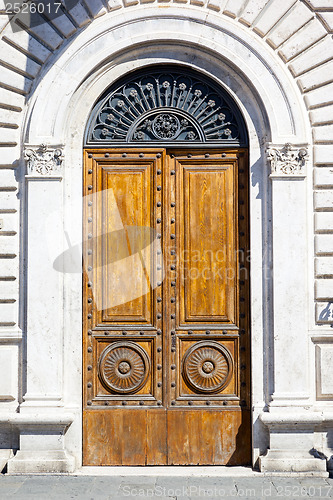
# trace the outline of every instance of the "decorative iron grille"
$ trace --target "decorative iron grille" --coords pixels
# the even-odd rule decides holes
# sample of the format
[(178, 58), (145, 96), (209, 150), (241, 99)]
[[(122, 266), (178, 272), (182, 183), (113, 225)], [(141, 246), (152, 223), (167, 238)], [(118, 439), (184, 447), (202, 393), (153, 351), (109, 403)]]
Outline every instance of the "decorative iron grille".
[(95, 105), (90, 119), (86, 137), (86, 145), (99, 145), (131, 143), (136, 145), (149, 143), (178, 144), (200, 143), (229, 146), (247, 146), (247, 136), (244, 120), (237, 106), (228, 93), (214, 82), (193, 70), (159, 66), (148, 70), (136, 72), (109, 88)]

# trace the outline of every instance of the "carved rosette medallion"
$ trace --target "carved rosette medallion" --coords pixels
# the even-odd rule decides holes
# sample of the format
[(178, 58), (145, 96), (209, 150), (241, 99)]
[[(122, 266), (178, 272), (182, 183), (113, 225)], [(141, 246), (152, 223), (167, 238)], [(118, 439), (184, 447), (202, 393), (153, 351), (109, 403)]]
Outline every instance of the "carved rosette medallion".
[(104, 386), (110, 391), (120, 394), (135, 393), (139, 391), (145, 384), (150, 370), (150, 360), (145, 350), (138, 345), (132, 342), (115, 342), (106, 348), (102, 354), (99, 363), (99, 376)]
[(56, 148), (43, 144), (37, 147), (27, 147), (24, 152), (24, 157), (27, 163), (27, 171), (28, 175), (50, 176), (54, 175), (58, 175), (61, 173), (61, 169), (63, 161), (63, 152), (61, 148)]
[(178, 119), (174, 114), (168, 113), (160, 113), (154, 118), (152, 125), (152, 129), (156, 137), (160, 139), (172, 139), (176, 136), (180, 129), (180, 123)]
[(208, 342), (203, 341), (195, 344), (188, 349), (184, 356), (182, 366), (182, 374), (186, 383), (193, 391), (201, 393), (214, 393), (219, 392), (228, 385), (232, 375), (233, 367), (233, 363), (232, 356), (226, 348), (217, 342)]
[(295, 147), (288, 143), (281, 147), (270, 147), (267, 152), (269, 160), (271, 164), (271, 177), (305, 177), (305, 169), (308, 156), (308, 151), (306, 147), (301, 148)]

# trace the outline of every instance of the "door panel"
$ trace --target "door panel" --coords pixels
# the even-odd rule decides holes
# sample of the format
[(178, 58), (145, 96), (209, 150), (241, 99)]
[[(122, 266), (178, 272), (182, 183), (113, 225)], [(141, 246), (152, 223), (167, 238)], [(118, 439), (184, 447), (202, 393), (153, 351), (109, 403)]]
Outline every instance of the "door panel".
[(249, 291), (248, 236), (247, 159), (245, 150), (231, 150), (227, 152), (142, 149), (93, 149), (85, 151), (84, 204), (84, 245), (83, 342), (84, 362), (83, 456), (85, 465), (249, 464), (251, 459), (249, 373)]

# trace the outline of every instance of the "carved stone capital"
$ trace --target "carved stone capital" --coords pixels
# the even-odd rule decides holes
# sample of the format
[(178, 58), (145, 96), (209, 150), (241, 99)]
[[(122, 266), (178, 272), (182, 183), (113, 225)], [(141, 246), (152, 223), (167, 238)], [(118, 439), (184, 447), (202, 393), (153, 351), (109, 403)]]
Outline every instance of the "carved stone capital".
[(282, 146), (277, 146), (269, 145), (267, 149), (267, 156), (271, 166), (271, 173), (270, 177), (287, 178), (304, 178), (306, 175), (306, 164), (309, 156), (307, 147), (292, 146), (289, 142)]
[(39, 146), (26, 146), (24, 153), (24, 157), (27, 163), (27, 176), (51, 176), (62, 177), (63, 152), (61, 147), (50, 146), (42, 144)]

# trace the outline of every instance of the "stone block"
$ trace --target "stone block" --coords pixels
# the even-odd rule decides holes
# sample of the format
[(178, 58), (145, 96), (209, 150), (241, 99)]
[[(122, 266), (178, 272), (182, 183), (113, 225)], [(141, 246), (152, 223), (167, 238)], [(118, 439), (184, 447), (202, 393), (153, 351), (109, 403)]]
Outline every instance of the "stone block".
[(19, 91), (23, 94), (27, 94), (30, 90), (32, 84), (32, 80), (12, 70), (5, 67), (1, 67), (0, 78), (0, 82), (8, 88), (11, 88)]
[(316, 210), (326, 211), (333, 210), (333, 190), (327, 189), (323, 190), (314, 192), (314, 205)]
[(6, 144), (10, 145), (11, 144), (18, 144), (20, 136), (20, 130), (17, 128), (4, 128), (0, 127), (0, 144), (6, 145)]
[(16, 177), (16, 169), (1, 169), (0, 167), (0, 188), (5, 188), (3, 187), (10, 188), (17, 188), (18, 186), (18, 181)]
[(40, 64), (37, 63), (31, 59), (27, 58), (27, 56), (10, 45), (2, 40), (0, 42), (0, 60), (6, 64), (14, 68), (17, 68), (21, 71), (34, 78), (37, 75), (41, 68)]
[(266, 35), (269, 31), (284, 15), (296, 2), (296, 0), (285, 0), (283, 3), (279, 2), (271, 2), (263, 12), (254, 23), (254, 30), (262, 36)]
[(17, 235), (7, 236), (0, 234), (0, 253), (3, 254), (17, 254), (18, 252), (18, 239)]
[[(10, 90), (2, 88), (0, 88), (0, 104), (4, 104), (6, 106), (4, 107), (12, 108), (18, 111), (19, 111), (23, 108), (25, 100), (24, 101), (24, 96)], [(1, 115), (3, 111), (2, 109), (1, 113)], [(1, 163), (1, 158), (0, 161)]]
[(68, 37), (75, 33), (77, 29), (76, 27), (68, 17), (64, 14), (61, 15), (52, 19), (52, 22), (56, 27), (63, 35), (63, 36)]
[(0, 192), (0, 210), (17, 209), (18, 209), (19, 201), (18, 202), (17, 192), (13, 191), (8, 191), (10, 192)]
[(291, 70), (296, 76), (312, 68), (320, 65), (320, 64), (333, 58), (333, 50), (332, 37), (328, 35), (321, 40), (312, 47), (295, 58), (289, 66)]
[[(17, 400), (18, 394), (18, 345), (0, 345), (0, 403), (9, 402)], [(2, 321), (2, 317), (0, 314), (0, 322)]]
[(34, 18), (35, 17), (38, 24), (30, 28), (31, 32), (34, 34), (43, 42), (49, 47), (54, 50), (62, 44), (63, 40), (53, 28), (51, 24), (45, 22), (45, 20), (38, 15), (40, 14), (34, 14)]
[(258, 16), (263, 10), (267, 4), (268, 4), (269, 0), (249, 0), (249, 1), (245, 6), (242, 13), (240, 15), (240, 21), (249, 26), (251, 26), (254, 22)]
[(273, 29), (269, 34), (267, 38), (274, 47), (277, 47), (287, 40), (289, 37), (295, 33), (304, 25), (314, 17), (314, 14), (303, 4), (298, 2), (286, 15)]
[[(5, 109), (1, 108), (0, 117), (0, 123), (3, 124), (9, 125), (14, 127), (18, 127), (21, 122), (22, 118), (22, 114), (16, 111), (14, 111), (10, 109)], [(0, 101), (0, 107), (1, 105), (2, 104), (7, 104), (5, 103), (1, 103)]]
[(326, 257), (317, 257), (315, 260), (315, 271), (316, 277), (332, 277), (333, 275), (333, 258), (332, 256), (328, 256)]
[(305, 101), (308, 106), (312, 107), (320, 105), (329, 104), (333, 102), (333, 83), (330, 83), (307, 93), (305, 96)]
[[(315, 163), (320, 164), (333, 164), (333, 145), (316, 145), (314, 148), (314, 159)], [(332, 87), (333, 89), (333, 85), (332, 83)]]
[(88, 13), (80, 3), (76, 3), (74, 7), (70, 10), (69, 9), (69, 13), (73, 18), (79, 27), (81, 27), (89, 23), (90, 19)]
[(311, 110), (310, 113), (310, 119), (313, 125), (314, 124), (325, 123), (333, 121), (333, 105), (328, 105), (320, 108)]
[[(333, 31), (333, 12), (331, 11), (329, 12), (320, 12), (320, 16), (324, 19), (325, 22), (328, 26), (331, 31)], [(330, 6), (331, 8), (332, 6), (332, 2)]]
[(315, 214), (315, 229), (317, 232), (326, 233), (333, 233), (333, 213), (329, 212), (320, 212)]
[(315, 237), (315, 250), (318, 255), (323, 254), (333, 254), (333, 234), (317, 234)]
[(93, 18), (99, 17), (105, 14), (107, 11), (102, 0), (90, 0), (86, 2), (87, 7)]
[(294, 57), (299, 54), (306, 49), (326, 35), (328, 33), (318, 19), (313, 19), (315, 20), (310, 21), (307, 25), (299, 30), (289, 39), (281, 46), (279, 50), (279, 54), (287, 61), (291, 60)]
[(20, 30), (14, 33), (12, 32), (11, 25), (8, 25), (3, 38), (11, 41), (11, 43), (19, 47), (28, 53), (33, 55), (35, 58), (41, 62), (43, 62), (50, 56), (51, 52), (50, 50), (24, 30)]
[(314, 183), (315, 187), (322, 187), (326, 188), (333, 187), (333, 167), (318, 167), (314, 169)]
[(0, 303), (0, 327), (9, 326), (13, 326), (17, 323), (18, 307), (17, 303)]
[(108, 6), (110, 11), (117, 10), (123, 7), (121, 0), (108, 0)]
[(228, 0), (224, 8), (223, 13), (230, 16), (235, 18), (239, 16), (242, 11), (243, 6), (245, 1), (241, 0)]
[(316, 68), (306, 73), (299, 78), (298, 82), (300, 86), (303, 91), (307, 91), (311, 90), (316, 87), (328, 83), (332, 80), (333, 68), (333, 59), (327, 63)]
[(316, 300), (318, 300), (333, 301), (333, 279), (317, 279), (315, 283), (315, 296)]

